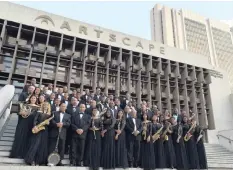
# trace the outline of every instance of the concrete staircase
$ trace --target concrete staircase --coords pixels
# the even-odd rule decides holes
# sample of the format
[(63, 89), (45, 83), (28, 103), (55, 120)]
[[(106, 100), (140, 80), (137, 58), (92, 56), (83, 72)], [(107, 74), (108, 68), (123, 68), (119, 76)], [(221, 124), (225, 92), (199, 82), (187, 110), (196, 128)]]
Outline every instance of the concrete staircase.
[[(3, 170), (10, 168), (10, 170), (17, 170), (21, 169), (26, 170), (34, 168), (30, 166), (25, 166), (24, 160), (20, 159), (15, 159), (9, 158), (10, 151), (14, 140), (14, 135), (16, 128), (18, 118), (17, 114), (11, 114), (5, 125), (0, 133), (0, 169), (5, 169)], [(225, 169), (233, 169), (233, 152), (228, 151), (228, 150), (221, 146), (217, 144), (205, 144), (206, 151), (207, 155), (209, 169), (220, 169), (218, 170)], [(83, 167), (69, 167), (70, 170), (86, 170), (89, 168)], [(68, 166), (69, 164), (68, 155), (65, 155), (65, 159), (61, 162), (64, 164)], [(53, 169), (53, 167), (41, 167), (40, 170), (42, 170), (48, 168)], [(63, 166), (65, 167), (54, 167), (62, 170), (68, 167)]]

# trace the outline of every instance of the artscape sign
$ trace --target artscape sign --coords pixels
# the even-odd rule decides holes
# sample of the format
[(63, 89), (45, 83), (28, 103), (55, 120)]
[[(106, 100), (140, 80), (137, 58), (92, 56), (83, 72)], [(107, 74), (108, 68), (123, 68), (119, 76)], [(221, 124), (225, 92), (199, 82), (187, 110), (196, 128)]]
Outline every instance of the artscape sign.
[[(156, 48), (154, 44), (144, 45), (140, 40), (136, 42), (136, 45), (134, 42), (134, 46), (132, 43), (131, 38), (127, 37), (123, 37), (121, 40), (117, 39), (117, 35), (113, 33), (109, 33), (108, 37), (108, 41), (111, 42), (116, 42), (116, 43), (120, 41), (127, 47), (133, 46), (140, 49), (142, 50), (144, 49), (149, 51), (153, 51)], [(78, 33), (84, 35), (88, 36), (88, 35), (91, 31), (96, 33), (95, 34), (97, 39), (101, 39), (101, 35), (104, 34), (104, 31), (97, 29), (94, 28), (92, 29), (83, 25), (79, 25), (78, 28)], [(49, 24), (50, 21), (51, 25), (55, 27), (55, 24), (51, 17), (50, 17), (46, 15), (41, 15), (37, 17), (36, 16), (35, 21), (40, 20), (42, 24), (43, 23)], [(60, 26), (61, 31), (62, 30), (65, 29), (69, 31), (72, 31), (72, 29), (69, 23), (70, 22), (64, 21), (63, 22)], [(159, 49), (159, 53), (163, 55), (165, 55), (165, 48), (162, 46), (160, 46)]]

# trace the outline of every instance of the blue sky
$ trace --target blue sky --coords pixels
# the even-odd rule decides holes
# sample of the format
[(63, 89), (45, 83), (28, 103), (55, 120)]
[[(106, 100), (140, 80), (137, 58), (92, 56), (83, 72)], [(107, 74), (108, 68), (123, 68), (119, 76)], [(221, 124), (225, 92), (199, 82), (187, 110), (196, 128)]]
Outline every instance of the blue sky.
[(233, 20), (233, 2), (195, 2), (173, 1), (169, 2), (169, 1), (164, 2), (158, 1), (145, 1), (137, 2), (139, 1), (131, 2), (112, 2), (93, 2), (89, 1), (69, 2), (68, 1), (64, 2), (25, 2), (20, 2), (18, 1), (13, 3), (15, 3), (23, 5), (45, 11), (77, 20), (100, 26), (117, 31), (118, 31), (148, 39), (150, 39), (150, 10), (154, 5), (158, 3), (174, 8), (178, 9), (183, 8), (192, 11), (208, 18), (220, 20)]

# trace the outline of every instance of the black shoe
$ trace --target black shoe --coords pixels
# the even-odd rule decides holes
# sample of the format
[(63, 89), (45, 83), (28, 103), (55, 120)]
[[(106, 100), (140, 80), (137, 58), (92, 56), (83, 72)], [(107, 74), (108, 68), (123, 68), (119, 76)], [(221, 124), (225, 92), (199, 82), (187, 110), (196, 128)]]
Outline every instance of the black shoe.
[(80, 166), (83, 166), (83, 161), (81, 161), (80, 164)]
[(129, 168), (133, 168), (133, 163), (131, 162), (129, 162)]

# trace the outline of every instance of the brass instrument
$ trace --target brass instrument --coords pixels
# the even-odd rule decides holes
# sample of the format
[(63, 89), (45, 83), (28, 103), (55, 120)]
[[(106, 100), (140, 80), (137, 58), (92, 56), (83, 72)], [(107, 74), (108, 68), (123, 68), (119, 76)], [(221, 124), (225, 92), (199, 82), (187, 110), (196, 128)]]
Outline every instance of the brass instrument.
[(94, 134), (94, 139), (96, 139), (96, 135), (95, 130), (96, 132), (95, 121), (94, 120), (96, 119), (92, 118), (92, 130)]
[(152, 137), (153, 141), (153, 143), (159, 139), (160, 138), (160, 134), (163, 128), (163, 126), (158, 130), (157, 131)]
[(143, 128), (142, 135), (144, 136), (144, 140), (146, 140), (147, 132), (147, 123), (151, 121), (145, 121), (147, 122), (143, 122)]
[[(118, 125), (117, 130), (120, 130), (121, 125), (121, 121), (122, 120), (118, 119)], [(118, 132), (115, 136), (115, 140), (118, 140), (119, 133), (118, 135)]]
[(176, 141), (178, 144), (182, 135), (182, 127), (179, 123), (178, 125), (178, 136)]
[(32, 108), (35, 107), (33, 108), (38, 108), (40, 107), (34, 104), (26, 104), (21, 102), (19, 103), (20, 109), (20, 115), (24, 118), (28, 118), (30, 116)]
[(201, 129), (198, 137), (196, 143), (197, 144), (203, 136), (203, 134), (202, 136), (203, 130)]
[(186, 142), (189, 141), (192, 136), (191, 132), (196, 126), (196, 122), (192, 122), (192, 124), (190, 128), (186, 134), (185, 133), (184, 139)]
[(47, 119), (40, 123), (41, 124), (36, 125), (36, 128), (39, 130), (36, 131), (33, 127), (32, 132), (34, 134), (35, 134), (41, 131), (41, 130), (45, 130), (45, 126), (48, 125), (49, 125), (50, 119), (51, 121), (54, 117), (54, 114), (53, 116)]
[(165, 142), (165, 140), (168, 141), (168, 135), (167, 134), (171, 125), (171, 123), (169, 121), (166, 129), (163, 133), (162, 136), (162, 137), (164, 140)]
[(28, 102), (32, 94), (28, 95), (28, 96), (25, 101), (26, 102)]

